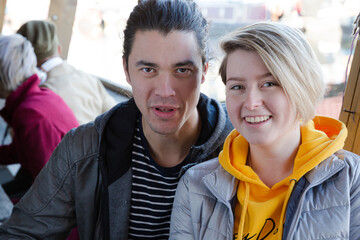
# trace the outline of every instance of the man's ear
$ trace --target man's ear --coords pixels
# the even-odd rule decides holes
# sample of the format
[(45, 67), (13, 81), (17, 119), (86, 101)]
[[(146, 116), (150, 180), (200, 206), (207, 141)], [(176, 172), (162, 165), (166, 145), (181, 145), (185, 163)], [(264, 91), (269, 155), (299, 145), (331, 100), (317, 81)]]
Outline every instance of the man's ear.
[(128, 71), (128, 67), (126, 63), (126, 59), (124, 57), (123, 60), (123, 67), (126, 79), (126, 80), (131, 86), (131, 83)]
[(58, 56), (61, 56), (62, 48), (60, 44), (58, 44), (57, 48)]
[(207, 62), (205, 63), (204, 64), (202, 74), (201, 84), (203, 84), (205, 81), (205, 76), (208, 70), (208, 62)]

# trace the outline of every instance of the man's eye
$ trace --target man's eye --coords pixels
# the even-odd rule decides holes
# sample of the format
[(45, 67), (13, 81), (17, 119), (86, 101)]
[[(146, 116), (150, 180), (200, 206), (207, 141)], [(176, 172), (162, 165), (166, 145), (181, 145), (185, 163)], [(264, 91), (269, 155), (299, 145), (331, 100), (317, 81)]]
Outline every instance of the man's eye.
[(179, 68), (175, 70), (179, 73), (186, 73), (191, 70), (187, 69), (189, 68)]
[(142, 68), (142, 71), (146, 73), (153, 73), (154, 71), (154, 69), (152, 68)]

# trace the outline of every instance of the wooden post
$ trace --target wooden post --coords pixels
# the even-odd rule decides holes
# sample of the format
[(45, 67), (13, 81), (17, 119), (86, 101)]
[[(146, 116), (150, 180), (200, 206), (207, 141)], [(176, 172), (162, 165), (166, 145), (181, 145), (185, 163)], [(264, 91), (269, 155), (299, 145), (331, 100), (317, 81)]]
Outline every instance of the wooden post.
[(356, 42), (355, 49), (350, 70), (347, 85), (346, 84), (344, 99), (339, 119), (346, 124), (348, 131), (348, 136), (345, 142), (344, 149), (348, 150), (360, 155), (360, 130), (359, 126), (360, 122), (360, 39), (359, 37), (353, 42)]
[(75, 17), (77, 2), (77, 0), (51, 0), (49, 11), (49, 21), (51, 21), (56, 25), (58, 34), (59, 41), (61, 45), (62, 49), (61, 56), (63, 59), (67, 59), (72, 32)]
[(0, 0), (0, 34), (1, 34), (4, 22), (5, 15), (6, 1), (7, 0)]

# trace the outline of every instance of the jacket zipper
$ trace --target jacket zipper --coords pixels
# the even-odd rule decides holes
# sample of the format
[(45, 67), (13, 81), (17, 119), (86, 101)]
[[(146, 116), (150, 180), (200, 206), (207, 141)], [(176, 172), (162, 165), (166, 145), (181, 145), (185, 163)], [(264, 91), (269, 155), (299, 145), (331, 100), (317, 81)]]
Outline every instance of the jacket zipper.
[[(224, 204), (228, 210), (229, 216), (229, 225), (228, 225), (230, 229), (228, 229), (228, 234), (227, 239), (233, 239), (233, 234), (234, 218), (232, 208), (230, 203), (224, 199), (217, 193), (216, 189), (213, 188), (211, 184), (210, 184), (206, 181), (204, 181), (205, 186), (208, 188), (211, 193), (215, 196), (217, 200), (220, 200), (220, 203)], [(232, 199), (234, 197), (233, 195)]]

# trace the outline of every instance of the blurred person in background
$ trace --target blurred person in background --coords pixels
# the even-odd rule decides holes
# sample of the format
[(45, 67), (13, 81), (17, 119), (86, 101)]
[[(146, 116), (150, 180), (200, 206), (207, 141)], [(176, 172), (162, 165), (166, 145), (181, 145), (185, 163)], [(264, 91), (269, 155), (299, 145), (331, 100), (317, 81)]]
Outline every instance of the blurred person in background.
[(78, 70), (62, 59), (60, 58), (61, 48), (58, 39), (55, 25), (48, 21), (35, 20), (27, 22), (21, 26), (17, 32), (29, 40), (33, 45), (37, 59), (37, 67), (46, 73), (46, 77), (41, 84), (41, 86), (48, 88), (62, 97), (67, 104), (73, 111), (79, 123), (82, 124), (92, 121), (99, 115), (108, 110), (116, 104), (115, 100), (107, 92), (100, 80), (82, 71)]
[(62, 138), (70, 129), (78, 126), (78, 123), (72, 111), (60, 97), (49, 89), (39, 87), (40, 80), (36, 72), (36, 57), (31, 43), (22, 36), (18, 34), (0, 37), (0, 98), (5, 99), (5, 106), (0, 112), (1, 117), (6, 121), (13, 131), (12, 142), (8, 145), (0, 146), (0, 164), (6, 165), (16, 163), (21, 163), (21, 168), (13, 180), (7, 183), (3, 184), (3, 188), (10, 197), (14, 199), (21, 197), (24, 192), (29, 188), (37, 175), (47, 162), (51, 154)]

